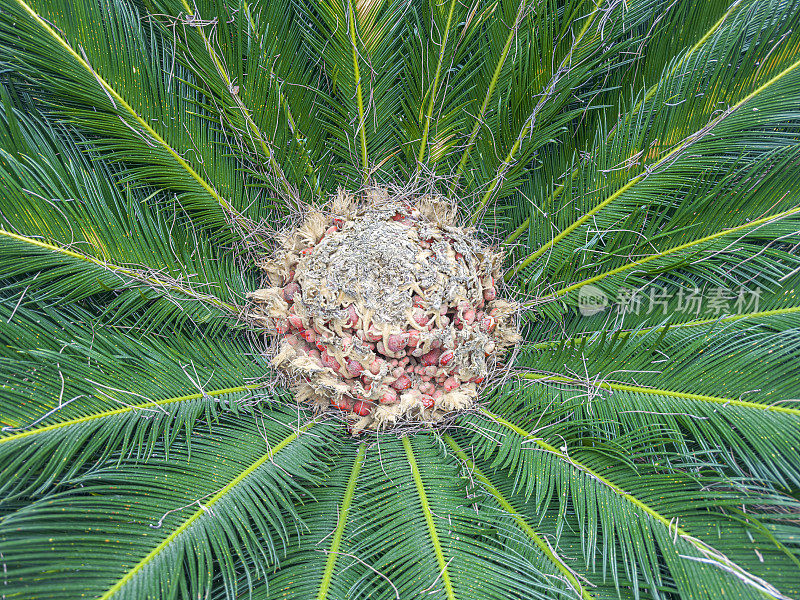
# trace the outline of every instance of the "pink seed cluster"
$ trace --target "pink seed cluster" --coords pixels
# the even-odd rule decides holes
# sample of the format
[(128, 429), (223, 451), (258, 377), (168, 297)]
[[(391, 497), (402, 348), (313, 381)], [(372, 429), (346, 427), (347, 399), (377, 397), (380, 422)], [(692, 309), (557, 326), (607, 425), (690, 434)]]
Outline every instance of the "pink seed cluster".
[(374, 190), (361, 200), (340, 193), (329, 212), (311, 211), (302, 226), (286, 234), (280, 251), (264, 265), (271, 283), (277, 284), (250, 294), (256, 318), (279, 338), (272, 364), (289, 374), (299, 400), (312, 400), (320, 409), (331, 406), (349, 416), (358, 429), (384, 427), (408, 421), (436, 422), (449, 412), (470, 408), (479, 388), (502, 352), (519, 339), (511, 318), (517, 305), (498, 297), (501, 257), (454, 223), (452, 211), (444, 210), (441, 200), (424, 197), (414, 202), (391, 202), (384, 190)]

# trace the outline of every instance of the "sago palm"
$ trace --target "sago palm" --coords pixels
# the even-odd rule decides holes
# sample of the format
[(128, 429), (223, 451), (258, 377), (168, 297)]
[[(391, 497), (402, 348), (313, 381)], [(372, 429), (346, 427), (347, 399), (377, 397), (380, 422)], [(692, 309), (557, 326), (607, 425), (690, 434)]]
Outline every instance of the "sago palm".
[[(1, 0), (0, 5), (0, 340), (0, 598), (449, 598), (800, 598), (800, 255), (800, 3), (789, 0), (157, 0)], [(298, 224), (300, 212), (330, 201), (338, 192), (440, 196), (457, 207), (455, 218), (482, 243), (506, 254), (500, 294), (518, 307), (515, 324), (523, 338), (499, 362), (470, 407), (433, 423), (399, 424), (354, 435), (347, 411), (298, 403), (269, 360), (276, 336), (252, 317), (252, 292), (268, 285), (260, 268), (277, 247), (276, 233)]]

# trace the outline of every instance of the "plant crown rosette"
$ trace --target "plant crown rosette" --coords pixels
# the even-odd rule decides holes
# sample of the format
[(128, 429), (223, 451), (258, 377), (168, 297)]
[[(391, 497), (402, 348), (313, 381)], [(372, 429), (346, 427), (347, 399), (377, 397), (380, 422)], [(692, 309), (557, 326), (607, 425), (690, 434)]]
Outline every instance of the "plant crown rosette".
[(261, 265), (270, 286), (250, 293), (249, 317), (274, 336), (272, 364), (287, 377), (298, 401), (313, 403), (318, 410), (339, 409), (351, 421), (354, 434), (364, 429), (385, 429), (410, 423), (439, 423), (450, 413), (467, 410), (475, 404), (480, 384), (498, 372), (505, 352), (521, 339), (514, 321), (519, 305), (497, 295), (502, 276), (503, 253), (479, 240), (476, 230), (459, 222), (456, 209), (441, 196), (391, 196), (386, 188), (369, 188), (355, 195), (340, 191), (325, 207), (305, 209), (301, 224), (278, 235), (278, 249)]

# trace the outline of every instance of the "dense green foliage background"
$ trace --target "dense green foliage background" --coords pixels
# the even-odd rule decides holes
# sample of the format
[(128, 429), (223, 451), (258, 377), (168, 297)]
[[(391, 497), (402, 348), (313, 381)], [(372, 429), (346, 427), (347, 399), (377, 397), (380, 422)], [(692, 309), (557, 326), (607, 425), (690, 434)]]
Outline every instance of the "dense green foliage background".
[[(1, 0), (0, 9), (0, 592), (3, 598), (617, 598), (800, 598), (800, 256), (800, 5), (790, 0), (359, 0)], [(450, 428), (399, 437), (391, 433), (352, 439), (338, 420), (297, 408), (270, 376), (262, 336), (240, 320), (247, 291), (259, 287), (257, 262), (300, 203), (319, 203), (341, 187), (355, 191), (365, 184), (439, 191), (459, 200), (464, 215), (510, 252), (506, 293), (524, 300), (523, 334), (510, 375), (486, 388), (481, 408), (457, 417)], [(588, 289), (610, 301), (607, 310), (586, 316), (581, 295)]]

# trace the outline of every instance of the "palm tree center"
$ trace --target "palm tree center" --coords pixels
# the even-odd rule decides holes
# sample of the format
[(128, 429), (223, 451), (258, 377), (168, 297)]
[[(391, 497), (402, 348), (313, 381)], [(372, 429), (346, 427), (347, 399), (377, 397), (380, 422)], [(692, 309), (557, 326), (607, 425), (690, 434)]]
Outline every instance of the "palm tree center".
[(383, 429), (412, 422), (434, 424), (452, 413), (473, 407), (480, 385), (495, 371), (506, 350), (520, 339), (513, 320), (518, 304), (498, 296), (503, 254), (480, 241), (474, 229), (462, 226), (452, 205), (440, 197), (391, 195), (385, 188), (369, 188), (355, 196), (341, 192), (324, 207), (307, 211), (300, 226), (285, 231), (273, 256), (262, 265), (270, 286), (251, 293), (252, 317), (274, 335), (272, 364), (287, 375), (298, 400), (311, 402), (318, 410), (337, 409), (352, 423), (352, 430)]

